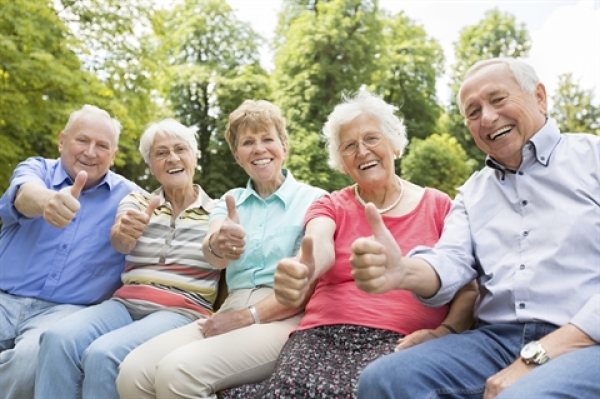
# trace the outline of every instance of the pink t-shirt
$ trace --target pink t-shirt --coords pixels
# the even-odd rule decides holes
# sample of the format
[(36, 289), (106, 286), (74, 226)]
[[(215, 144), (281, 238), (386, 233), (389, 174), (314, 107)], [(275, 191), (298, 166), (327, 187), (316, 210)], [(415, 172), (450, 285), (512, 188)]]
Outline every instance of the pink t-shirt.
[[(325, 325), (344, 324), (351, 324), (394, 331), (405, 335), (419, 329), (436, 328), (447, 315), (448, 305), (437, 308), (427, 308), (415, 299), (410, 292), (396, 290), (378, 296), (366, 293), (357, 287), (351, 275), (351, 266), (349, 262), (351, 245), (357, 238), (371, 236), (372, 232), (367, 222), (363, 207), (356, 201), (352, 189), (349, 187), (324, 196), (310, 207), (305, 218), (305, 224), (317, 217), (328, 217), (335, 221), (336, 229), (334, 234), (335, 250), (335, 264), (319, 280), (314, 293), (306, 306), (305, 314), (298, 329), (307, 329)], [(384, 223), (396, 238), (398, 243), (404, 254), (419, 245), (433, 246), (438, 240), (442, 231), (444, 219), (451, 206), (450, 198), (442, 192), (432, 189), (425, 189), (424, 195), (416, 208), (408, 214), (399, 217), (383, 216)]]

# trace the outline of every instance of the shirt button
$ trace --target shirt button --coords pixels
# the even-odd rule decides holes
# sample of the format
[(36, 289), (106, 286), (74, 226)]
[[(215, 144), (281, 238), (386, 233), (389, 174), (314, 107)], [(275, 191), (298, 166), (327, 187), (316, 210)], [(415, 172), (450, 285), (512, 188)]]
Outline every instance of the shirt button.
[(519, 270), (524, 270), (525, 269), (525, 265), (523, 264), (521, 264), (519, 268), (521, 269)]
[(525, 308), (525, 304), (524, 303), (520, 303), (519, 306), (520, 309), (524, 309)]
[(520, 203), (524, 206), (526, 206), (528, 203), (528, 201), (526, 200), (524, 200)]
[(66, 243), (65, 245), (64, 243), (62, 246), (62, 249), (66, 249), (67, 247)]
[(544, 158), (546, 157), (542, 156), (539, 158), (543, 161), (546, 159)]
[(523, 175), (525, 173), (521, 171), (518, 171), (518, 172), (519, 175)]
[(527, 237), (529, 233), (528, 231), (524, 231), (523, 234), (524, 237)]

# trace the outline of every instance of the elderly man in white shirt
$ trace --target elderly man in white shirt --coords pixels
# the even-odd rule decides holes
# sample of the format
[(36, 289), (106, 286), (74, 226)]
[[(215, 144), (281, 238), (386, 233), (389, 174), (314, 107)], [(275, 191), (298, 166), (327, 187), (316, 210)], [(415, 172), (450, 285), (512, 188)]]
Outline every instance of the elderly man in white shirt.
[(475, 314), (479, 322), (476, 328), (459, 335), (451, 335), (380, 359), (366, 368), (359, 381), (358, 398), (590, 398), (600, 396), (600, 176), (600, 137), (586, 134), (563, 134), (547, 117), (547, 100), (545, 88), (529, 65), (515, 59), (494, 59), (477, 63), (467, 73), (458, 95), (462, 113), (476, 144), (488, 154), (485, 168), (471, 177), (461, 188), (445, 224), (443, 235), (435, 248), (417, 248), (404, 257), (372, 208), (366, 210), (375, 235), (355, 241), (351, 261), (357, 286), (368, 292), (379, 293), (395, 289), (410, 289), (425, 305), (438, 306), (448, 302), (457, 290), (476, 277), (479, 281), (482, 295)]

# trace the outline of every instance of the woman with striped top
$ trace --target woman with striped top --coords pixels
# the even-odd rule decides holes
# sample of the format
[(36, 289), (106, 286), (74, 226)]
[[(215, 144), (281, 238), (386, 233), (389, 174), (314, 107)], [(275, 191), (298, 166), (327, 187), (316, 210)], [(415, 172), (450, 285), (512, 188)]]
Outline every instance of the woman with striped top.
[(195, 132), (171, 118), (150, 125), (141, 137), (140, 149), (151, 173), (161, 185), (153, 194), (132, 193), (121, 201), (111, 233), (111, 243), (116, 250), (126, 255), (126, 265), (122, 277), (123, 286), (116, 291), (111, 299), (78, 312), (66, 319), (58, 327), (48, 330), (41, 338), (40, 364), (36, 380), (36, 398), (119, 398), (115, 383), (120, 363), (128, 353), (146, 341), (162, 333), (210, 316), (216, 299), (220, 272), (205, 260), (202, 249), (202, 241), (208, 229), (208, 219), (215, 202), (198, 186), (192, 183), (197, 163), (197, 141)]

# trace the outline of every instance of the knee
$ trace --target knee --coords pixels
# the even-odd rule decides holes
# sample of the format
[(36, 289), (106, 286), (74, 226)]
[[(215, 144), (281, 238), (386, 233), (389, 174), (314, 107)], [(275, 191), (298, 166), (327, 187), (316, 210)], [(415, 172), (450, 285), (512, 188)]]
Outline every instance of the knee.
[(154, 375), (153, 366), (144, 363), (136, 359), (135, 352), (133, 352), (125, 358), (118, 368), (119, 371), (116, 380), (116, 384), (117, 390), (121, 398), (129, 398), (142, 397), (141, 392), (154, 392)]
[[(397, 363), (406, 364), (396, 359), (398, 354), (392, 354), (383, 357), (371, 363), (361, 372), (358, 382), (358, 397), (362, 399), (367, 398), (380, 398), (409, 397), (406, 392), (397, 391), (398, 389), (411, 384), (411, 381), (402, 381), (406, 379), (407, 373), (397, 371)], [(389, 385), (393, 380), (394, 388)]]
[(156, 368), (155, 385), (157, 393), (161, 396), (168, 397), (191, 397), (198, 395), (199, 392), (212, 392), (212, 389), (205, 384), (200, 377), (209, 377), (210, 371), (206, 371), (207, 375), (194, 367), (193, 371), (188, 365), (185, 358), (175, 355), (171, 355), (162, 359), (158, 364)]

